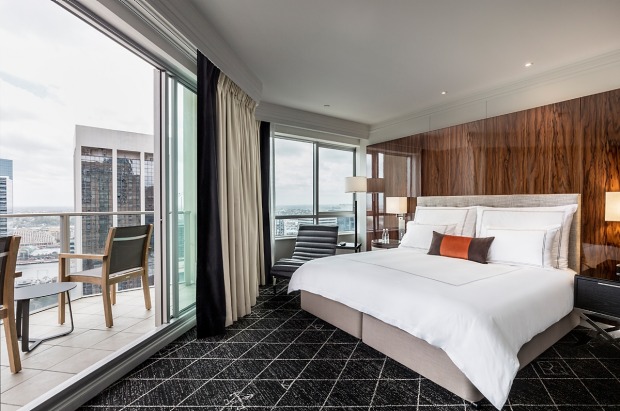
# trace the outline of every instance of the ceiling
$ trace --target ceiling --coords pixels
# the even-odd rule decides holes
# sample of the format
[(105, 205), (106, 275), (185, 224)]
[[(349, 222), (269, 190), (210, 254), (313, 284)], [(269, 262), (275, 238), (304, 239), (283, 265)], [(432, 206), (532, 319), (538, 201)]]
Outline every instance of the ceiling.
[[(620, 0), (608, 0), (340, 0), (190, 0), (203, 13), (206, 20), (225, 40), (233, 51), (263, 83), (262, 101), (371, 125), (462, 99), (602, 55), (620, 50)], [(524, 65), (527, 61), (534, 63), (528, 69)]]

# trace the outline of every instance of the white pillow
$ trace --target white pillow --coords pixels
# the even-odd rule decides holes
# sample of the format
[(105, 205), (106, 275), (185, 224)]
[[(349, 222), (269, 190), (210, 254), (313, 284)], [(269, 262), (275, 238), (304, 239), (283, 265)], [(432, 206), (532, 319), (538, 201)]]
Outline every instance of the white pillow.
[(539, 229), (557, 225), (561, 226), (557, 241), (558, 247), (556, 268), (563, 269), (568, 268), (568, 254), (570, 231), (573, 216), (577, 209), (577, 203), (572, 205), (545, 207), (519, 207), (511, 208), (479, 207), (477, 212), (476, 229), (477, 236), (481, 236), (482, 227), (489, 227), (500, 228), (505, 227), (509, 228), (516, 227), (530, 229), (534, 228)]
[(547, 268), (556, 268), (558, 247), (556, 240), (559, 236), (561, 229), (561, 225), (536, 229), (527, 229), (518, 227), (483, 227), (480, 234), (485, 237), (495, 237), (489, 249), (487, 261), (491, 263), (498, 263), (516, 265), (523, 265)]
[(414, 222), (421, 224), (425, 224), (446, 225), (455, 224), (456, 226), (454, 234), (460, 236), (474, 237), (475, 233), (477, 210), (478, 206), (466, 207), (430, 207), (417, 205), (414, 216)]
[(455, 224), (451, 224), (447, 225), (443, 224), (419, 224), (414, 221), (407, 222), (406, 231), (399, 246), (400, 247), (404, 247), (421, 249), (427, 252), (430, 247), (433, 235), (433, 230), (441, 234), (454, 234), (456, 226)]

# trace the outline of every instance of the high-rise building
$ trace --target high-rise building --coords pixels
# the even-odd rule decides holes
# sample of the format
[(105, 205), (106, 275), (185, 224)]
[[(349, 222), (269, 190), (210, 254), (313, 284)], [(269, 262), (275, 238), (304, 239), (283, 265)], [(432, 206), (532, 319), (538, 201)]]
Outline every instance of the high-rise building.
[[(13, 212), (13, 161), (9, 159), (0, 159), (0, 214), (7, 214)], [(0, 218), (0, 237), (8, 235), (8, 227), (6, 218)]]
[[(75, 211), (84, 212), (149, 211), (154, 211), (154, 166), (153, 157), (154, 141), (151, 135), (77, 125), (75, 136), (76, 141), (74, 155)], [(102, 253), (110, 226), (126, 226), (153, 223), (153, 215), (144, 215), (136, 214), (115, 216), (107, 215), (83, 216), (80, 224), (76, 224), (76, 253)], [(83, 295), (100, 292), (99, 285), (83, 284)], [(133, 288), (140, 285), (140, 278), (119, 284), (119, 289)], [(91, 260), (84, 260), (82, 269), (94, 268), (96, 262)]]
[(13, 160), (0, 158), (0, 176), (7, 176), (8, 178), (12, 180), (13, 178)]

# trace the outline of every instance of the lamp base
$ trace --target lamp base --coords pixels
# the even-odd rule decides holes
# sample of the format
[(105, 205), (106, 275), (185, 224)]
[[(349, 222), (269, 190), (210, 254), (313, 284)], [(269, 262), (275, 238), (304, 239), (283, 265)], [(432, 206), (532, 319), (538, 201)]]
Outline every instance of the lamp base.
[(399, 242), (401, 241), (404, 235), (406, 227), (406, 223), (404, 218), (402, 215), (398, 217), (399, 221), (398, 222), (398, 238)]
[[(357, 216), (358, 218), (357, 211), (357, 200), (355, 197), (354, 204), (354, 247), (357, 247), (358, 242), (357, 221)], [(355, 196), (356, 198), (356, 193)]]

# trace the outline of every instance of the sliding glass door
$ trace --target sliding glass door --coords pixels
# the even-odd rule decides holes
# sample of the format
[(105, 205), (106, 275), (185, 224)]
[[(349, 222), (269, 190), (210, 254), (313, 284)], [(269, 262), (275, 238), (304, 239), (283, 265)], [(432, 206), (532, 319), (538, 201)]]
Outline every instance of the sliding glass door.
[(166, 142), (167, 159), (166, 186), (166, 200), (168, 211), (166, 246), (167, 250), (167, 267), (170, 289), (169, 309), (172, 318), (178, 317), (182, 312), (195, 304), (196, 260), (196, 197), (197, 187), (196, 164), (196, 124), (197, 94), (168, 75), (165, 80), (167, 113)]

